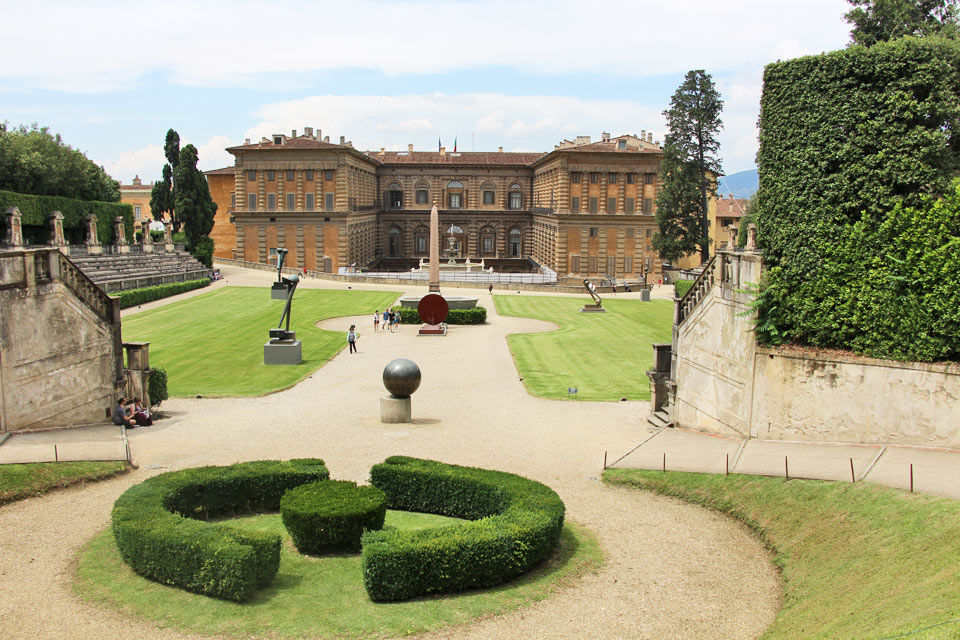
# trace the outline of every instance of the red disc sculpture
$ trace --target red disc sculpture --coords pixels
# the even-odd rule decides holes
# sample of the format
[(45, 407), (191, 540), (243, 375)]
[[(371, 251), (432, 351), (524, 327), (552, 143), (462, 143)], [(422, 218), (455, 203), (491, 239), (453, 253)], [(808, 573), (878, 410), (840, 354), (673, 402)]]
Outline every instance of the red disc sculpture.
[(437, 294), (429, 294), (420, 299), (418, 306), (418, 313), (422, 322), (431, 325), (438, 325), (444, 322), (448, 315), (449, 309), (448, 304), (442, 296)]

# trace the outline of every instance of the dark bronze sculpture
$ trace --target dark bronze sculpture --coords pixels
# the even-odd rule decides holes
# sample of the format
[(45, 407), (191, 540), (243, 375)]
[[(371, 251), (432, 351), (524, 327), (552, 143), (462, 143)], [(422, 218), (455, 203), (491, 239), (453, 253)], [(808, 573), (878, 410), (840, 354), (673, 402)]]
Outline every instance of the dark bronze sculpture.
[[(292, 298), (299, 282), (299, 276), (295, 274), (285, 277), (281, 276), (281, 281), (286, 289), (287, 293), (285, 307), (279, 323), (277, 329), (270, 329), (270, 334), (271, 340), (295, 340), (295, 331), (290, 331), (290, 321), (292, 302)], [(284, 328), (284, 320), (286, 320), (286, 327)], [(285, 254), (287, 250), (281, 250)]]

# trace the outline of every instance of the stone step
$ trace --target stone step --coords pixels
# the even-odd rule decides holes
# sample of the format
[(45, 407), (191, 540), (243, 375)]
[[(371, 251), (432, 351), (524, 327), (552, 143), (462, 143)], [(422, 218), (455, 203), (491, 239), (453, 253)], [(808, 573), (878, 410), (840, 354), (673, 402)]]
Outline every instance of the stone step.
[(673, 423), (670, 419), (668, 414), (665, 410), (661, 410), (654, 413), (649, 414), (647, 418), (648, 423), (653, 429), (658, 430), (665, 428), (672, 427)]

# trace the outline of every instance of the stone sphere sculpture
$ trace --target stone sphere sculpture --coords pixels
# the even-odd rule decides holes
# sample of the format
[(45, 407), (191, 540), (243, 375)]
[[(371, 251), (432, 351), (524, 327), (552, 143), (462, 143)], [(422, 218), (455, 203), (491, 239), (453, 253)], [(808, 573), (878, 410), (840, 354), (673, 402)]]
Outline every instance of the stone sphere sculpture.
[(409, 398), (419, 387), (421, 380), (421, 373), (417, 364), (407, 358), (398, 358), (388, 363), (383, 372), (383, 384), (394, 398)]

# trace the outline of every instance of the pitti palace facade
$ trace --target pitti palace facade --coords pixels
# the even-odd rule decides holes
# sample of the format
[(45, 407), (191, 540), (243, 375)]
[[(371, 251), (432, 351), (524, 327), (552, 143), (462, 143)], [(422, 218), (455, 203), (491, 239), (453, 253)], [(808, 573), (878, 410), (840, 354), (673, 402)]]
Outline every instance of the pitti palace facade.
[(559, 279), (612, 276), (628, 280), (660, 277), (661, 264), (651, 245), (656, 226), (654, 215), (661, 149), (649, 133), (612, 137), (605, 133), (597, 143), (584, 136), (565, 141), (546, 153), (428, 151), (359, 151), (341, 137), (339, 145), (306, 127), (303, 134), (279, 135), (227, 149), (235, 158), (235, 166), (206, 172), (211, 193), (218, 206), (214, 230), (215, 256), (261, 263), (275, 262), (276, 248), (288, 248), (286, 266), (336, 273), (342, 267), (406, 270), (429, 255), (429, 211), (435, 202), (440, 212), (441, 254), (446, 257), (452, 234), (457, 257), (501, 265), (530, 265), (531, 272), (539, 270), (530, 260), (556, 271)]

